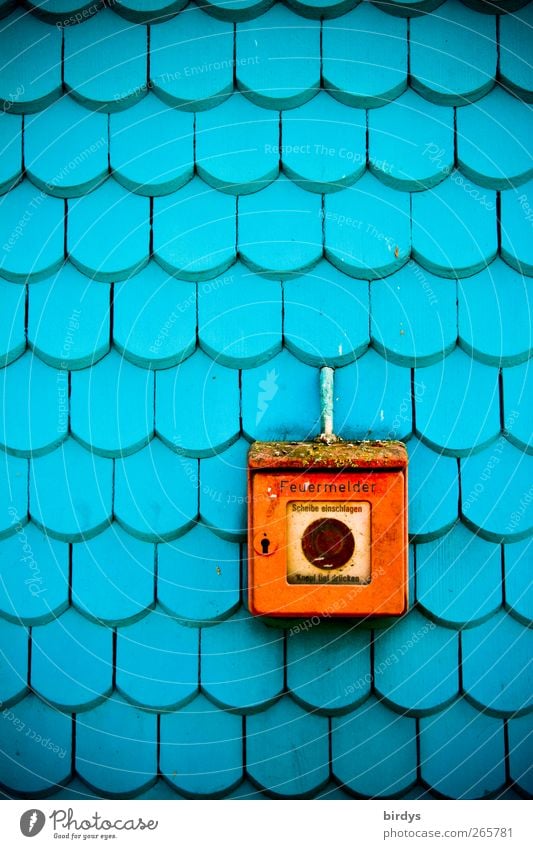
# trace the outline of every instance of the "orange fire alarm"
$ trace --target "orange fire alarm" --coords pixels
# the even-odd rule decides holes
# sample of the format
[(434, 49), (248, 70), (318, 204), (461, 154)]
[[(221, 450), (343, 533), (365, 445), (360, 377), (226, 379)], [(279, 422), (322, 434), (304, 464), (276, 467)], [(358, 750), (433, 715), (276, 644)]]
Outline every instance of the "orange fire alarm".
[(348, 443), (339, 441), (331, 444), (256, 442), (249, 451), (249, 603), (252, 614), (276, 617), (288, 617), (313, 615), (333, 617), (360, 617), (403, 614), (407, 608), (408, 564), (407, 511), (407, 452), (402, 443), (392, 441)]

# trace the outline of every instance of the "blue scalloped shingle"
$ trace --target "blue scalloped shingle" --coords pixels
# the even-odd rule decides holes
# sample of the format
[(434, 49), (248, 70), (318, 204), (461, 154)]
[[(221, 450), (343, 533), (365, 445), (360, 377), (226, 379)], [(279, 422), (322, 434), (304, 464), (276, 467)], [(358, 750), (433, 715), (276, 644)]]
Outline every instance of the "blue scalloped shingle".
[(83, 22), (85, 19), (98, 11), (99, 6), (90, 0), (27, 0), (25, 5), (37, 15), (48, 23), (58, 23), (65, 27), (74, 25)]
[(410, 59), (411, 83), (414, 89), (433, 102), (460, 106), (480, 98), (493, 87), (496, 73), (497, 60), (496, 17), (491, 15), (481, 15), (469, 9), (457, 0), (449, 0), (432, 14), (412, 18), (410, 35)]
[(79, 102), (91, 109), (113, 112), (130, 106), (146, 94), (147, 86), (147, 32), (144, 26), (128, 24), (107, 7), (80, 26), (67, 26), (64, 31), (64, 82), (66, 90)]
[(430, 12), (439, 7), (445, 0), (373, 0), (376, 6), (382, 8), (390, 14), (410, 17), (416, 15)]
[(504, 559), (505, 569), (504, 573), (505, 601), (506, 607), (513, 615), (527, 626), (530, 626), (533, 621), (533, 586), (530, 576), (531, 546), (531, 539), (504, 546)]
[(85, 447), (94, 453), (105, 457), (124, 456), (136, 452), (148, 443), (154, 433), (154, 375), (152, 371), (138, 368), (113, 351), (90, 369), (81, 370), (72, 374), (70, 405), (72, 435)]
[(361, 108), (372, 108), (381, 106), (399, 96), (407, 87), (407, 28), (406, 21), (383, 12), (370, 3), (361, 3), (352, 11), (334, 20), (325, 22), (323, 28), (323, 71), (324, 87), (334, 97), (343, 103)]
[[(479, 185), (494, 189), (504, 189), (520, 186), (533, 176), (533, 158), (528, 148), (533, 129), (533, 111), (529, 106), (507, 93), (501, 87), (497, 87), (479, 102), (459, 109), (457, 113), (457, 146), (458, 166), (465, 175)], [(490, 146), (487, 146), (485, 140), (490, 138)]]
[(440, 362), (423, 369), (417, 369), (415, 375), (420, 387), (416, 402), (416, 428), (419, 437), (432, 448), (452, 456), (468, 456), (473, 452), (481, 450), (495, 440), (500, 432), (499, 374), (497, 369), (475, 361), (457, 348)]
[(44, 363), (59, 370), (58, 383), (66, 382), (66, 370), (80, 369), (91, 365), (105, 355), (109, 349), (110, 301), (109, 287), (89, 279), (83, 275), (70, 263), (64, 263), (56, 275), (30, 287), (28, 294), (28, 308), (27, 329), (29, 346)]
[(202, 695), (175, 713), (161, 717), (161, 771), (168, 782), (182, 792), (188, 795), (212, 798), (230, 790), (241, 781), (243, 758), (242, 719), (215, 707)]
[(10, 115), (5, 111), (0, 113), (0, 194), (10, 190), (20, 179), (22, 172), (22, 118), (17, 115)]
[(67, 241), (69, 258), (81, 272), (101, 282), (123, 280), (139, 271), (149, 260), (149, 199), (130, 194), (113, 180), (109, 180), (89, 195), (68, 202), (68, 232)]
[(229, 794), (224, 796), (225, 799), (252, 800), (266, 800), (266, 796), (251, 783), (250, 781), (244, 780), (234, 791)]
[(501, 15), (500, 20), (500, 77), (503, 84), (512, 92), (527, 102), (533, 102), (533, 49), (530, 37), (530, 31), (533, 21), (533, 6), (528, 3), (517, 14)]
[(324, 222), (326, 259), (350, 276), (370, 280), (388, 275), (406, 263), (411, 247), (409, 195), (386, 186), (368, 173), (352, 187), (326, 196), (322, 215)]
[(337, 430), (345, 439), (406, 439), (412, 433), (411, 390), (411, 378), (409, 370), (389, 362), (373, 350), (369, 350), (354, 363), (339, 370), (336, 375), (335, 397), (336, 403), (335, 413)]
[(508, 264), (522, 274), (533, 277), (533, 243), (531, 237), (533, 222), (533, 180), (519, 188), (507, 191), (501, 193), (501, 256)]
[(318, 18), (323, 19), (334, 18), (349, 11), (362, 0), (287, 0), (288, 5), (295, 9), (301, 16), (309, 18)]
[(198, 662), (199, 630), (180, 625), (158, 607), (138, 622), (118, 628), (117, 636), (116, 685), (119, 692), (135, 705), (165, 711), (172, 710), (190, 700), (198, 690)]
[(35, 281), (43, 279), (58, 269), (64, 259), (64, 204), (61, 200), (47, 196), (35, 188), (28, 180), (25, 180), (7, 194), (0, 197), (0, 273), (4, 278), (17, 283), (23, 283), (28, 279)]
[(403, 191), (416, 191), (430, 188), (442, 181), (451, 170), (454, 162), (454, 113), (452, 108), (432, 104), (420, 97), (412, 89), (408, 89), (401, 97), (379, 109), (370, 110), (368, 115), (369, 133), (369, 164), (371, 171), (385, 183)]
[(41, 190), (56, 197), (78, 197), (92, 190), (108, 176), (108, 134), (107, 117), (101, 113), (91, 111), (79, 105), (71, 97), (63, 97), (38, 114), (25, 120), (24, 133), (24, 151), (26, 172), (31, 181)]
[(113, 339), (116, 349), (134, 364), (146, 368), (166, 368), (176, 365), (192, 353), (196, 344), (196, 288), (195, 284), (173, 279), (155, 262), (151, 261), (137, 275), (114, 286), (114, 310)]
[(499, 609), (502, 603), (501, 568), (501, 547), (474, 535), (459, 522), (445, 536), (416, 547), (416, 577), (417, 599), (422, 609), (445, 625), (453, 627), (471, 626), (489, 617)]
[[(424, 781), (438, 792), (449, 798), (462, 799), (483, 798), (493, 794), (505, 784), (505, 752), (503, 723), (474, 709), (462, 698), (436, 715), (422, 718), (420, 725), (421, 774)], [(461, 751), (463, 755), (459, 762), (456, 751)]]
[(72, 439), (67, 439), (60, 447), (45, 456), (30, 460), (30, 513), (34, 522), (56, 539), (73, 542), (89, 538), (99, 533), (109, 524), (112, 510), (112, 461), (92, 455)]
[(414, 259), (434, 274), (445, 277), (467, 277), (481, 270), (495, 258), (497, 250), (496, 196), (494, 191), (477, 187), (467, 181), (455, 170), (446, 180), (433, 189), (413, 195), (412, 208), (412, 235)]
[(239, 92), (235, 92), (230, 98), (214, 108), (198, 113), (196, 117), (196, 142), (195, 161), (198, 175), (212, 187), (231, 194), (246, 194), (256, 191), (276, 179), (279, 169), (279, 116), (274, 112), (263, 108), (251, 102)]
[(253, 618), (243, 610), (228, 619), (202, 632), (201, 688), (219, 706), (244, 713), (253, 712), (264, 708), (276, 700), (282, 692), (284, 672), (283, 653), (283, 633), (276, 629), (268, 629), (261, 620)]
[(457, 327), (456, 287), (454, 282), (443, 279), (418, 266), (414, 260), (410, 260), (405, 266), (384, 280), (374, 280), (371, 285), (371, 333), (373, 346), (388, 360), (403, 366), (425, 366), (437, 362), (453, 350), (456, 343)]
[(25, 317), (26, 295), (25, 287), (18, 287), (0, 278), (0, 314), (10, 318), (0, 323), (0, 365), (5, 366), (17, 359), (23, 352), (26, 346), (25, 329)]
[(176, 618), (188, 624), (202, 624), (214, 622), (227, 617), (236, 610), (240, 602), (240, 569), (238, 544), (221, 539), (202, 524), (198, 524), (178, 540), (158, 546), (157, 598), (159, 603)]
[[(2, 110), (17, 113), (36, 112), (55, 100), (61, 94), (61, 33), (58, 28), (48, 26), (22, 9), (18, 9), (0, 22), (0, 54), (2, 58), (2, 68), (0, 84), (0, 102)], [(17, 61), (20, 56), (25, 56), (23, 61)]]
[(491, 715), (507, 717), (530, 712), (533, 699), (533, 675), (530, 661), (533, 645), (533, 635), (531, 629), (525, 628), (506, 612), (502, 612), (475, 628), (464, 631), (462, 635), (462, 654), (463, 686), (467, 699), (480, 709)]
[[(239, 198), (239, 216), (238, 247), (240, 257), (252, 271), (277, 279), (285, 279), (293, 275), (303, 273), (316, 264), (322, 255), (322, 214), (320, 197), (303, 190), (282, 175), (273, 183), (259, 192)], [(267, 217), (269, 221), (269, 228), (265, 230), (264, 221)]]
[(135, 22), (159, 24), (179, 13), (187, 4), (187, 0), (115, 0), (114, 7), (118, 13), (128, 20)]
[(367, 123), (365, 111), (347, 107), (322, 92), (309, 102), (295, 109), (282, 113), (281, 135), (282, 139), (281, 158), (284, 172), (293, 180), (309, 191), (320, 192), (334, 191), (354, 183), (366, 169), (366, 135)]
[(163, 101), (171, 106), (190, 111), (196, 111), (213, 107), (230, 95), (233, 89), (234, 47), (233, 26), (205, 14), (201, 9), (191, 5), (186, 11), (160, 26), (151, 27), (150, 50), (150, 86)]
[(0, 456), (0, 487), (3, 492), (7, 509), (0, 512), (0, 539), (10, 536), (20, 529), (26, 524), (28, 517), (28, 461), (18, 457), (14, 457), (3, 452)]
[(150, 92), (145, 98), (129, 109), (112, 115), (110, 119), (110, 166), (116, 180), (130, 190), (142, 195), (157, 196), (174, 192), (193, 177), (193, 116), (168, 107)]
[(26, 693), (28, 686), (29, 658), (28, 644), (29, 634), (27, 629), (19, 624), (4, 621), (0, 618), (0, 703), (3, 707), (19, 700)]
[[(418, 440), (411, 440), (407, 446), (409, 455), (409, 532), (419, 541), (428, 541), (440, 536), (452, 527), (458, 516), (459, 489), (457, 471), (457, 461), (453, 458), (434, 452)], [(430, 490), (433, 498), (428, 499), (426, 494)]]
[(58, 378), (58, 372), (42, 363), (38, 358), (28, 352), (0, 372), (0, 397), (3, 409), (7, 408), (12, 411), (10, 415), (4, 415), (0, 420), (0, 445), (10, 453), (23, 457), (38, 456), (45, 454), (57, 447), (64, 439), (67, 433), (68, 425), (66, 413), (66, 400), (62, 378)]
[(33, 797), (50, 791), (55, 787), (67, 781), (71, 768), (71, 754), (72, 722), (71, 717), (52, 708), (33, 695), (29, 695), (10, 710), (4, 711), (0, 716), (0, 781), (2, 785), (12, 791)]
[[(154, 783), (157, 773), (157, 716), (153, 713), (140, 710), (114, 695), (102, 704), (78, 717), (76, 741), (76, 768), (81, 778), (98, 793), (123, 798), (137, 795)], [(132, 764), (132, 750), (136, 755)]]
[(288, 797), (304, 797), (312, 795), (326, 783), (329, 777), (328, 734), (328, 719), (305, 711), (286, 696), (268, 709), (248, 718), (246, 722), (247, 736), (247, 770), (256, 785), (275, 796)]
[(269, 360), (282, 349), (282, 288), (279, 280), (268, 280), (252, 272), (238, 261), (224, 276), (198, 284), (198, 337), (201, 348), (218, 363), (233, 368), (248, 368)]
[(531, 356), (532, 350), (530, 307), (533, 289), (532, 284), (498, 257), (490, 266), (471, 277), (459, 281), (458, 294), (458, 333), (460, 346), (479, 361), (497, 366), (512, 366), (525, 361)]
[(459, 687), (458, 674), (459, 644), (457, 632), (439, 626), (424, 617), (418, 611), (411, 611), (410, 615), (400, 619), (376, 636), (374, 658), (374, 686), (379, 697), (396, 710), (416, 716), (431, 714), (451, 701), (458, 695)]
[(322, 261), (304, 276), (284, 282), (284, 345), (302, 361), (314, 366), (324, 366), (339, 367), (351, 362), (365, 351), (369, 343), (369, 300), (368, 283), (348, 277), (326, 261)]
[(416, 722), (413, 718), (396, 714), (372, 696), (350, 715), (332, 719), (332, 767), (334, 776), (352, 791), (365, 796), (390, 798), (407, 789), (415, 782), (417, 762)]
[(240, 21), (252, 19), (263, 13), (273, 4), (274, 0), (198, 0), (198, 5), (205, 9), (210, 15), (221, 20)]
[(140, 617), (154, 604), (154, 587), (155, 579), (154, 564), (155, 558), (153, 545), (137, 540), (124, 531), (116, 523), (91, 540), (80, 542), (72, 547), (72, 603), (85, 616), (110, 625), (128, 623)]
[[(203, 522), (222, 538), (231, 541), (243, 541), (246, 537), (246, 509), (247, 505), (246, 482), (247, 456), (250, 443), (241, 438), (222, 453), (199, 461), (200, 496), (200, 515)], [(189, 474), (194, 479), (197, 467), (196, 462), (185, 457), (185, 465)]]
[(533, 769), (531, 763), (531, 716), (519, 718), (513, 718), (508, 722), (509, 736), (509, 754), (510, 778), (522, 788), (529, 797), (533, 794)]
[(315, 21), (305, 20), (281, 4), (276, 4), (257, 19), (238, 23), (236, 27), (236, 82), (239, 89), (256, 104), (271, 109), (289, 109), (301, 105), (314, 96), (320, 87), (320, 24)]
[(145, 448), (130, 456), (116, 461), (115, 486), (115, 515), (120, 524), (130, 533), (142, 540), (152, 542), (173, 539), (185, 532), (196, 520), (198, 509), (198, 488), (197, 463), (177, 455), (155, 438)]
[[(318, 399), (318, 387), (319, 383), (318, 370), (302, 363), (284, 349), (282, 352), (265, 364), (245, 371), (242, 375), (242, 424), (243, 432), (249, 439), (272, 440), (299, 440), (312, 438), (318, 431), (319, 412)], [(308, 404), (302, 405), (302, 398), (308, 399)]]
[(48, 703), (68, 712), (84, 710), (101, 701), (111, 692), (113, 672), (112, 631), (105, 627), (91, 622), (74, 610), (70, 609), (51, 623), (34, 627), (32, 631), (31, 679), (33, 690)]
[[(237, 372), (215, 362), (199, 350), (176, 368), (160, 371), (157, 376), (156, 391), (156, 434), (171, 448), (192, 457), (206, 457), (219, 453), (239, 438), (239, 381)], [(225, 416), (211, 415), (212, 411), (226, 409)], [(182, 405), (182, 398), (187, 398), (190, 406), (185, 410)]]
[(512, 443), (522, 450), (530, 454), (533, 454), (533, 420), (532, 396), (533, 381), (531, 365), (527, 362), (520, 365), (503, 370), (503, 414), (506, 437)]
[(519, 540), (530, 535), (533, 527), (533, 519), (528, 508), (532, 493), (531, 483), (533, 458), (514, 447), (505, 437), (501, 436), (496, 444), (461, 461), (462, 499), (461, 508), (463, 519), (468, 526), (485, 538), (497, 542)]
[(68, 546), (45, 535), (29, 522), (14, 535), (0, 542), (0, 609), (3, 616), (9, 620), (30, 625), (48, 621), (60, 615), (68, 607), (69, 584), (69, 557)]
[(185, 280), (194, 281), (209, 279), (220, 274), (234, 262), (236, 254), (236, 199), (208, 187), (200, 178), (195, 178), (174, 194), (154, 199), (154, 256), (158, 263), (170, 274)]
[(317, 625), (313, 623), (309, 628), (299, 628), (298, 623), (290, 629), (287, 640), (287, 686), (295, 700), (309, 711), (331, 715), (344, 714), (365, 700), (370, 693), (371, 673), (371, 651), (369, 631), (359, 629), (355, 626), (347, 630), (346, 624), (323, 624)]

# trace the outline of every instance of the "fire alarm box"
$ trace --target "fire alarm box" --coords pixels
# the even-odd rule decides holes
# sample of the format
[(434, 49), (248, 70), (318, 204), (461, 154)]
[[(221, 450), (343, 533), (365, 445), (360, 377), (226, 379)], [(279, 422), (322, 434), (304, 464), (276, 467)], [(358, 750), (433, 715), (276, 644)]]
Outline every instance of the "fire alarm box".
[(257, 443), (251, 446), (249, 457), (249, 603), (252, 614), (276, 617), (313, 616), (362, 617), (403, 614), (408, 606), (407, 451), (400, 442), (320, 443)]

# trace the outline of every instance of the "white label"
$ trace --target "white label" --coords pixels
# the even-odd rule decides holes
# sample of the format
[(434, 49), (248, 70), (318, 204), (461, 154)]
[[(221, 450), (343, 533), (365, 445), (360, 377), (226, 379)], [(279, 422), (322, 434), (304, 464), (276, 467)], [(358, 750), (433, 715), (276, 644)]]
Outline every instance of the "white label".
[(318, 584), (322, 583), (345, 584), (369, 584), (371, 579), (371, 507), (368, 501), (288, 501), (287, 506), (287, 581), (291, 584)]

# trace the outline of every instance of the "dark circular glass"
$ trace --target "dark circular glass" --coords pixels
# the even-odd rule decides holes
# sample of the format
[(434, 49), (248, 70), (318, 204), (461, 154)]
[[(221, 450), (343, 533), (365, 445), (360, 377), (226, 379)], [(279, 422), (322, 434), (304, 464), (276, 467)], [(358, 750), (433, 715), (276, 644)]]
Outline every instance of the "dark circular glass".
[(312, 522), (306, 529), (302, 537), (302, 549), (307, 560), (314, 566), (325, 569), (338, 568), (346, 564), (353, 555), (355, 544), (354, 538), (350, 529), (345, 523), (333, 518), (324, 518)]

